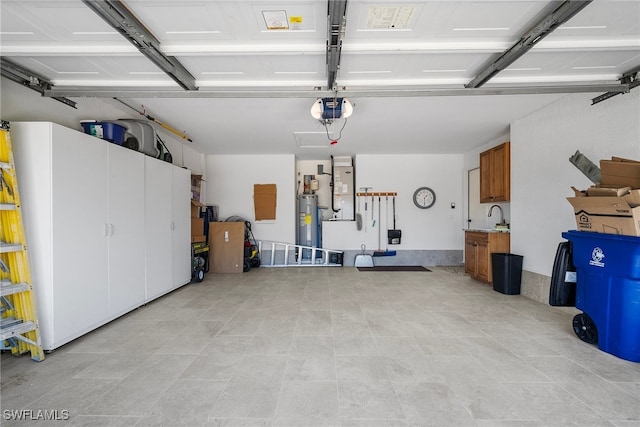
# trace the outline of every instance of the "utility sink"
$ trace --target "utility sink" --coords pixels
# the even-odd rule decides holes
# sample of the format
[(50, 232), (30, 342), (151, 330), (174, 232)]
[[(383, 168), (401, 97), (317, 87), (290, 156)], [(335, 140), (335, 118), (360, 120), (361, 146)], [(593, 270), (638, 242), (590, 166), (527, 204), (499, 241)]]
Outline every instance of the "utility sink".
[(485, 232), (486, 233), (494, 233), (498, 232), (503, 233), (509, 233), (510, 229), (507, 227), (496, 227), (492, 228), (476, 228), (466, 229), (465, 231)]

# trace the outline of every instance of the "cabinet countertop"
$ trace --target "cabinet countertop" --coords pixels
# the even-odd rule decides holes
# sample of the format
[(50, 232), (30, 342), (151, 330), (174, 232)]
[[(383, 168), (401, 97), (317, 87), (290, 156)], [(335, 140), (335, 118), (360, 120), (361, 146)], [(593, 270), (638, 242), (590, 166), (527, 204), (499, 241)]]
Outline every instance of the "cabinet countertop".
[(509, 234), (511, 230), (505, 230), (487, 229), (480, 229), (473, 228), (469, 229), (463, 229), (463, 231), (468, 232), (472, 232), (491, 233), (505, 233)]

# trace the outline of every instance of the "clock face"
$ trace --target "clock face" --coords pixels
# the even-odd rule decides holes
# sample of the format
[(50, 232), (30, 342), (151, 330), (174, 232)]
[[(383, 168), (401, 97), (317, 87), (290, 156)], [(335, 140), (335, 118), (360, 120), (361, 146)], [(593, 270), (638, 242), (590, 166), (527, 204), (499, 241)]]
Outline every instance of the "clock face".
[(414, 192), (413, 199), (414, 203), (418, 208), (425, 209), (432, 207), (435, 203), (436, 198), (435, 193), (431, 188), (427, 187), (420, 187)]

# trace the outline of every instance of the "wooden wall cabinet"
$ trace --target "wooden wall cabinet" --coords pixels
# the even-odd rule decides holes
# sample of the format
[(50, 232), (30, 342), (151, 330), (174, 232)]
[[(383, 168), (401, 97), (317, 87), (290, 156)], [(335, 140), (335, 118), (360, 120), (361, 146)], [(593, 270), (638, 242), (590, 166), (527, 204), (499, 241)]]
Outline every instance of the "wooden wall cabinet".
[(509, 233), (493, 232), (465, 231), (465, 272), (475, 279), (487, 283), (492, 283), (493, 279), (491, 256), (492, 253), (508, 253), (510, 250), (510, 237)]
[(506, 142), (481, 153), (480, 154), (480, 202), (484, 203), (505, 202), (510, 200), (510, 142)]

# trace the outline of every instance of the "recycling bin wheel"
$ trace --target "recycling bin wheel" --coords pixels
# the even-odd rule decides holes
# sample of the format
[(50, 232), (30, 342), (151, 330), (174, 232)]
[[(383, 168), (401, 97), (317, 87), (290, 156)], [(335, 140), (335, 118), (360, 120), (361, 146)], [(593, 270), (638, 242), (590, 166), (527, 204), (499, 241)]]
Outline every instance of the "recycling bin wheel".
[(574, 316), (573, 321), (573, 328), (575, 333), (581, 340), (590, 344), (594, 344), (598, 342), (597, 328), (595, 324), (591, 318), (585, 313), (581, 313)]

